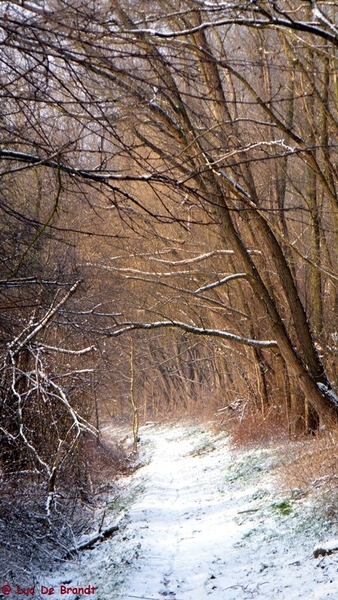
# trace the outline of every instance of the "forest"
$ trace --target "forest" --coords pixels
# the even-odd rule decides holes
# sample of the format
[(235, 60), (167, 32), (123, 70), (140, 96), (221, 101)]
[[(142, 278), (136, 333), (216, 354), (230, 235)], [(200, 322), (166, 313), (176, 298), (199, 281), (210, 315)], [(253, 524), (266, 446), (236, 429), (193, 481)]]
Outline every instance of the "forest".
[(244, 427), (294, 437), (334, 428), (337, 420), (338, 278), (338, 151), (338, 1), (300, 0), (0, 0), (0, 72), (0, 219), (1, 225), (0, 284), (1, 420), (0, 425), (1, 533), (6, 553), (15, 551), (6, 534), (10, 522), (19, 538), (33, 538), (26, 560), (51, 551), (58, 538), (59, 548), (67, 547), (99, 478), (99, 470), (118, 469), (118, 458), (100, 440), (101, 423), (106, 420), (128, 421), (136, 432), (138, 421), (213, 416), (223, 428), (236, 419)]

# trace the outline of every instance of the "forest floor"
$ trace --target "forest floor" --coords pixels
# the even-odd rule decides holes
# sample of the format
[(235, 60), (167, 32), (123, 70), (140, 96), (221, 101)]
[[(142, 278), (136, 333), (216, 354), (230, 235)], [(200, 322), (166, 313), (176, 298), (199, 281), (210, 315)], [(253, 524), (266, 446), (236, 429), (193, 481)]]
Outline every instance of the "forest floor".
[[(231, 449), (225, 433), (216, 433), (206, 426), (182, 425), (160, 426), (150, 425), (141, 428), (140, 458), (141, 466), (132, 475), (119, 481), (120, 498), (109, 504), (105, 519), (108, 526), (118, 518), (120, 529), (116, 536), (99, 543), (91, 550), (81, 552), (78, 558), (66, 563), (58, 573), (44, 574), (39, 583), (45, 586), (42, 590), (54, 588), (54, 598), (73, 598), (81, 596), (81, 586), (95, 600), (162, 600), (166, 598), (174, 600), (248, 600), (254, 598), (270, 600), (338, 600), (337, 554), (314, 557), (313, 549), (338, 536), (337, 523), (328, 518), (318, 496), (301, 494), (301, 490), (282, 491), (276, 475), (280, 466), (283, 447), (276, 445), (267, 448)], [(107, 432), (112, 437), (117, 434), (111, 429)]]

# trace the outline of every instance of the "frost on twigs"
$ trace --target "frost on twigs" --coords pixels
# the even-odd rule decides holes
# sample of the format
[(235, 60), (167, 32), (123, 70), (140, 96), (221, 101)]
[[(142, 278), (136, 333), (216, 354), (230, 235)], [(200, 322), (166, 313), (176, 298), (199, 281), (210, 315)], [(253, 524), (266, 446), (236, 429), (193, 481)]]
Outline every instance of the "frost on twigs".
[(53, 322), (77, 288), (80, 282), (76, 282), (65, 292), (56, 291), (48, 306), (21, 321), (12, 338), (3, 348), (0, 367), (0, 406), (1, 410), (0, 439), (0, 481), (1, 485), (0, 504), (0, 562), (7, 574), (8, 582), (14, 582), (46, 564), (53, 565), (64, 558), (66, 551), (74, 545), (74, 539), (90, 531), (96, 511), (110, 499), (113, 492), (105, 482), (112, 481), (120, 469), (120, 457), (113, 447), (107, 447), (98, 438), (96, 429), (91, 422), (93, 411), (91, 388), (91, 368), (83, 368), (83, 361), (91, 358), (94, 347), (67, 348), (60, 334), (56, 336)]

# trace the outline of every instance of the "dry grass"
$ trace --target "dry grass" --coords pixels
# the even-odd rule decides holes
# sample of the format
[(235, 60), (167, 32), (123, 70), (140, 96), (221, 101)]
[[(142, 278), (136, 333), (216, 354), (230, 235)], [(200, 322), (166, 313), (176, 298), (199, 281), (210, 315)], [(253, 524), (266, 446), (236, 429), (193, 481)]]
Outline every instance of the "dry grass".
[(281, 465), (278, 471), (277, 477), (280, 487), (287, 491), (291, 491), (300, 495), (317, 494), (325, 500), (328, 508), (333, 507), (338, 516), (338, 427), (329, 431), (319, 430), (316, 435), (301, 435), (297, 438), (289, 435), (289, 424), (287, 416), (276, 409), (270, 409), (264, 417), (258, 410), (246, 407), (242, 414), (237, 414), (228, 422), (231, 429), (231, 442), (234, 447), (265, 446), (272, 443), (276, 446), (281, 458)]
[(338, 493), (338, 428), (327, 432), (320, 432), (312, 438), (290, 443), (284, 450), (285, 454), (280, 475), (284, 486), (292, 490), (298, 489), (305, 494), (318, 491), (325, 493)]
[(250, 407), (246, 407), (242, 412), (234, 411), (228, 417), (228, 427), (230, 428), (232, 445), (236, 447), (245, 447), (251, 445), (266, 445), (272, 442), (287, 440), (289, 436), (288, 431), (288, 424), (286, 416), (276, 408), (272, 407), (263, 416), (261, 412)]
[[(251, 446), (262, 447), (273, 446), (273, 451), (276, 455), (278, 465), (274, 473), (276, 488), (292, 498), (299, 499), (309, 496), (315, 503), (317, 512), (330, 523), (338, 522), (338, 426), (330, 431), (320, 430), (314, 435), (289, 436), (289, 423), (287, 417), (276, 410), (270, 410), (264, 417), (256, 410), (246, 408), (241, 414), (237, 414), (227, 422), (231, 432), (231, 445), (236, 448), (246, 448)], [(224, 423), (223, 428), (228, 426)]]

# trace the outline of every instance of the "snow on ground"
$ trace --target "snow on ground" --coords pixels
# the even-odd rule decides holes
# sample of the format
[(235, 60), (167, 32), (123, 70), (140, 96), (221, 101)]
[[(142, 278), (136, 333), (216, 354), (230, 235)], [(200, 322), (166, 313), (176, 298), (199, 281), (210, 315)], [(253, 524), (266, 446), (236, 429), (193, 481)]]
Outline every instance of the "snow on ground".
[[(216, 434), (204, 427), (176, 426), (146, 427), (141, 430), (141, 455), (145, 464), (133, 476), (121, 481), (121, 499), (111, 506), (110, 524), (120, 515), (120, 530), (117, 536), (96, 545), (93, 550), (82, 552), (79, 558), (65, 565), (59, 573), (45, 574), (40, 583), (48, 587), (53, 586), (58, 598), (74, 598), (75, 588), (92, 586), (96, 588), (91, 597), (96, 600), (164, 599), (181, 600), (245, 600), (253, 598), (273, 600), (338, 600), (337, 554), (314, 558), (313, 551), (315, 545), (337, 535), (336, 524), (328, 523), (317, 513), (311, 500), (279, 493), (273, 478), (274, 468), (280, 461), (278, 449), (252, 449), (244, 452), (230, 451), (225, 434)], [(60, 596), (61, 583), (72, 591)]]

